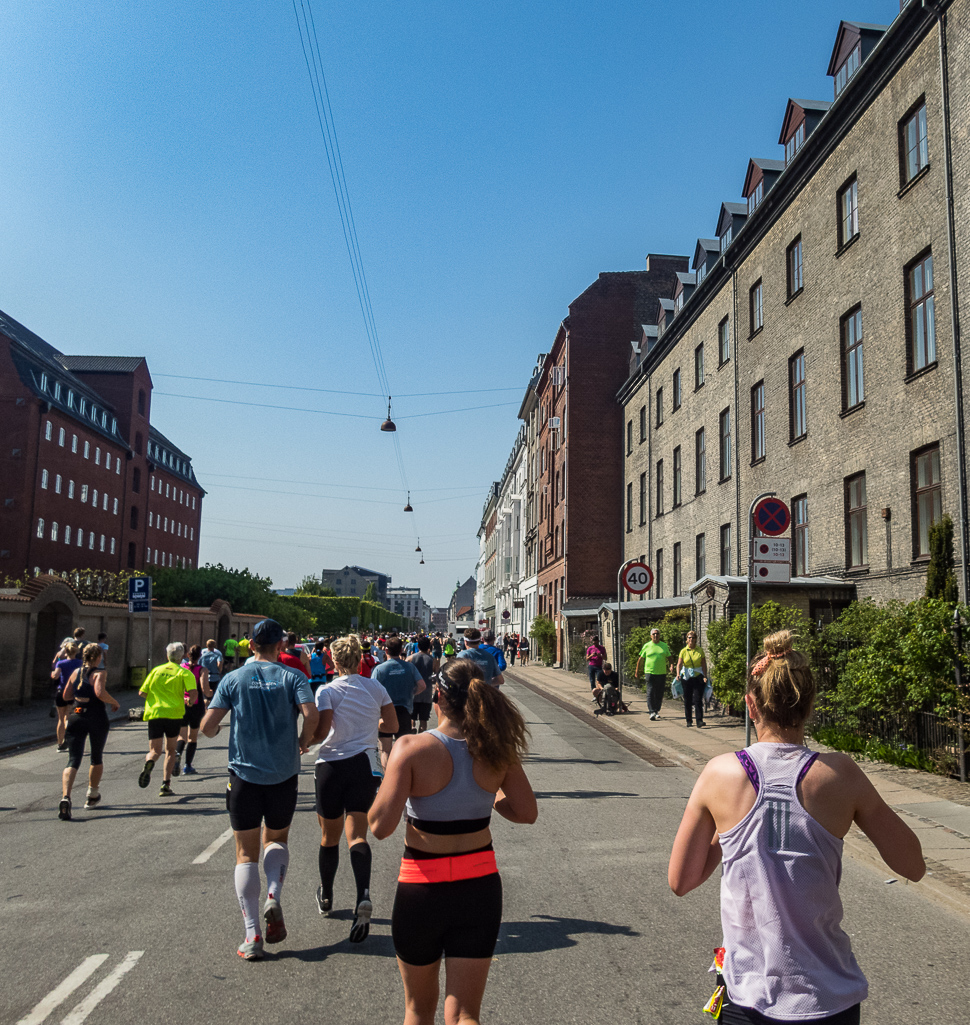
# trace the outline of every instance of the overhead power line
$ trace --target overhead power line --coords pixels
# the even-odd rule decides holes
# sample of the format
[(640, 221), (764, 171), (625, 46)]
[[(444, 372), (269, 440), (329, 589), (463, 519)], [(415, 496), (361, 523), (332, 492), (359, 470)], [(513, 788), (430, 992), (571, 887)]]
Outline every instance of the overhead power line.
[[(166, 374), (153, 371), (151, 376), (188, 381), (193, 381), (278, 389), (302, 391), (325, 394), (333, 394), (345, 396), (387, 398), (378, 392), (359, 392), (342, 389), (328, 389), (296, 385), (289, 385), (271, 382), (233, 380), (181, 374)], [(398, 393), (395, 397), (399, 399), (408, 398), (440, 396), (444, 393), (440, 390), (428, 392)], [(520, 392), (522, 388), (498, 388), (482, 389), (476, 388), (475, 394), (481, 394), (507, 392)]]

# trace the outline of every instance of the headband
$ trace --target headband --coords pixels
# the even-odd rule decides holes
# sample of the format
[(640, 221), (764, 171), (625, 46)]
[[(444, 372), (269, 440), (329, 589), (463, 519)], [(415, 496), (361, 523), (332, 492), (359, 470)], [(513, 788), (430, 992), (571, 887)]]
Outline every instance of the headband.
[(757, 662), (751, 667), (751, 676), (754, 677), (760, 676), (768, 666), (772, 660), (786, 656), (792, 653), (792, 648), (788, 648), (783, 651), (774, 653), (767, 653)]

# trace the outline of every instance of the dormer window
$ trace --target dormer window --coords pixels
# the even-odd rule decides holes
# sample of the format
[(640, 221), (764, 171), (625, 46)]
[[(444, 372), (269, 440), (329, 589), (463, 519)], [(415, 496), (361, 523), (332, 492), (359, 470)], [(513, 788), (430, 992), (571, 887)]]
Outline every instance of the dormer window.
[(42, 373), (40, 380), (40, 388), (42, 392), (47, 392), (48, 388), (48, 377), (46, 373)]
[(678, 312), (683, 308), (684, 300), (684, 292), (682, 289), (677, 295), (675, 299), (675, 311)]
[(705, 261), (698, 267), (697, 272), (697, 279), (698, 285), (706, 278), (707, 274), (707, 266)]
[(732, 242), (732, 226), (729, 224), (724, 234), (720, 236), (720, 252), (723, 254)]
[(55, 382), (54, 387), (54, 396), (55, 400), (60, 401), (61, 399), (62, 387), (60, 382)]
[(805, 142), (805, 125), (803, 121), (797, 128), (785, 145), (785, 163), (788, 165)]
[(86, 399), (82, 397), (80, 400), (79, 411), (80, 415), (85, 416), (87, 409), (87, 404)]
[(861, 40), (853, 49), (845, 60), (837, 70), (834, 77), (835, 83), (835, 98), (839, 96), (855, 73), (858, 69), (861, 63)]
[(747, 197), (748, 211), (749, 214), (753, 213), (755, 209), (759, 206), (763, 199), (764, 195), (764, 180), (758, 182), (753, 192)]

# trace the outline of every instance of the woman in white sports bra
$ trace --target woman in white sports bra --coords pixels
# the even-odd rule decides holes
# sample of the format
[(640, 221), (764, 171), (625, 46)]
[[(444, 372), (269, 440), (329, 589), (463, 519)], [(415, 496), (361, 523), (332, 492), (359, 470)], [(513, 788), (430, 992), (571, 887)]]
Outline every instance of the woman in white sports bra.
[(785, 629), (764, 639), (764, 652), (752, 664), (745, 698), (759, 741), (745, 750), (716, 757), (705, 767), (693, 790), (674, 843), (668, 871), (669, 886), (680, 897), (703, 884), (721, 862), (721, 912), (723, 935), (723, 966), (718, 977), (722, 1025), (751, 1022), (778, 1025), (810, 1021), (847, 1025), (859, 1022), (861, 1001), (867, 997), (867, 982), (852, 953), (849, 939), (840, 926), (843, 910), (839, 894), (843, 838), (854, 821), (872, 841), (891, 870), (915, 882), (926, 873), (919, 839), (883, 800), (859, 766), (847, 754), (811, 752), (805, 745), (805, 727), (817, 692), (806, 657), (792, 648), (792, 634)]
[(482, 999), (502, 917), (502, 886), (491, 841), (490, 818), (493, 810), (514, 823), (534, 823), (538, 813), (536, 799), (522, 766), (528, 732), (519, 711), (498, 689), (485, 683), (481, 668), (471, 660), (451, 659), (443, 666), (433, 700), (437, 708), (438, 728), (418, 735), (404, 735), (393, 744), (382, 786), (369, 814), (370, 829), (378, 840), (391, 835), (407, 810), (406, 844), (392, 917), (392, 935), (405, 990), (407, 1025), (433, 1025), (438, 1001), (440, 961), (445, 957), (446, 975), (444, 1018), (447, 1025), (478, 1023)]

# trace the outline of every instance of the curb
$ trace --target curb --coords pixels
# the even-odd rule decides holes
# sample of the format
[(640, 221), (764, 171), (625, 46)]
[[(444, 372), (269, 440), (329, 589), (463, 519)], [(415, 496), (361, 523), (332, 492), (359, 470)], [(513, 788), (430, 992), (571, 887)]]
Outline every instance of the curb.
[[(13, 754), (50, 743), (56, 743), (56, 732), (52, 731), (48, 734), (30, 739), (22, 740), (12, 744), (0, 746), (0, 758), (9, 754)], [(108, 717), (110, 724), (129, 721), (127, 709)]]

